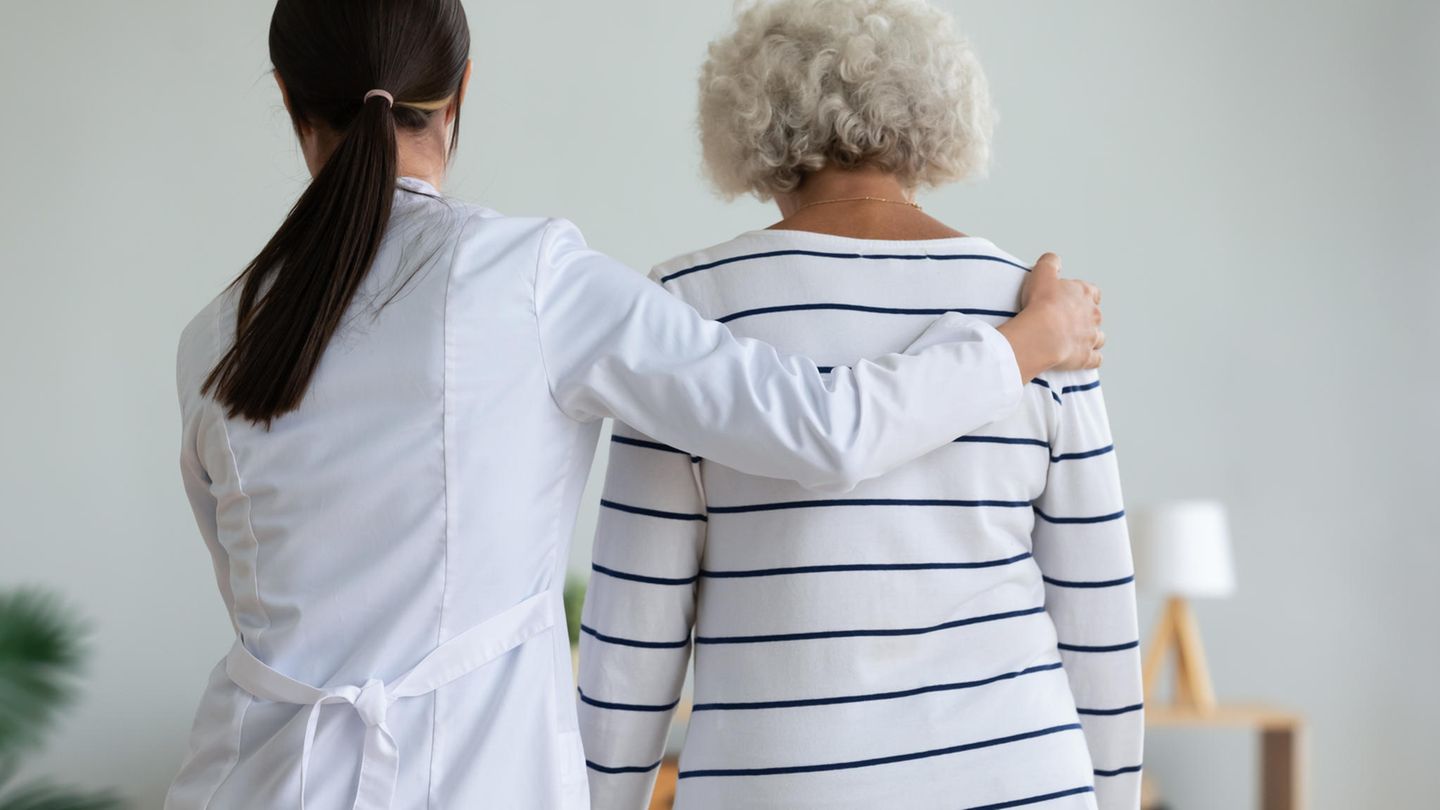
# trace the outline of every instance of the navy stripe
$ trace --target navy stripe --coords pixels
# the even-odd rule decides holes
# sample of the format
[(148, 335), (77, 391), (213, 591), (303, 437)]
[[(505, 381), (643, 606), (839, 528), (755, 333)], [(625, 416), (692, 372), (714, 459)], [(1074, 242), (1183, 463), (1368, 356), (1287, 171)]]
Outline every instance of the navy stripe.
[(1113, 452), (1115, 448), (1113, 444), (1094, 450), (1051, 456), (1051, 463), (1057, 463), (1062, 461), (1086, 459), (1101, 456)]
[(1095, 788), (1091, 786), (1083, 786), (1062, 791), (1003, 802), (972, 807), (965, 810), (998, 810), (1036, 804), (1070, 796), (1081, 795), (1094, 792)]
[(1073, 588), (1106, 588), (1120, 586), (1134, 582), (1135, 578), (1133, 575), (1117, 579), (1101, 581), (1069, 581), (1056, 579), (1046, 576), (1042, 576), (1043, 582), (1060, 587)]
[(655, 770), (662, 764), (663, 760), (657, 762), (648, 766), (638, 766), (616, 767), (603, 766), (595, 763), (587, 759), (586, 764), (589, 769), (608, 774), (645, 773)]
[(787, 256), (803, 256), (838, 259), (889, 260), (925, 260), (942, 261), (969, 260), (997, 262), (1029, 272), (1029, 268), (1001, 257), (984, 254), (870, 254), (830, 252), (794, 249), (785, 249), (737, 256), (718, 260), (684, 269), (670, 274), (659, 279), (662, 284), (687, 275), (734, 263), (759, 259)]
[(665, 712), (675, 709), (679, 704), (679, 699), (669, 704), (660, 705), (625, 704), (600, 701), (585, 695), (583, 690), (578, 690), (580, 699), (586, 704), (608, 710), (644, 712)]
[(993, 507), (1016, 508), (1032, 507), (1030, 501), (990, 500), (895, 499), (835, 499), (826, 500), (796, 501), (721, 507), (709, 506), (708, 511), (713, 514), (728, 514), (775, 511), (793, 509), (853, 506), (928, 506), (951, 507)]
[(1095, 770), (1094, 775), (1098, 777), (1110, 777), (1130, 773), (1139, 773), (1142, 769), (1144, 765), (1135, 765), (1111, 770)]
[(1032, 674), (1061, 669), (1062, 663), (1034, 666), (1023, 670), (1006, 673), (981, 680), (932, 685), (907, 690), (827, 698), (799, 699), (756, 702), (718, 702), (694, 704), (692, 712), (713, 711), (783, 709), (889, 700), (939, 692), (947, 692), (979, 687)]
[(949, 313), (958, 313), (979, 316), (990, 316), (1012, 318), (1017, 314), (1009, 311), (973, 308), (894, 308), (836, 303), (815, 303), (811, 304), (780, 305), (740, 311), (715, 319), (721, 323), (728, 323), (745, 318), (768, 314), (802, 311), (847, 311), (882, 314), (939, 316)]
[(856, 761), (797, 766), (741, 769), (716, 769), (681, 771), (679, 779), (705, 777), (779, 775), (844, 770), (904, 762), (959, 753), (1018, 742), (1068, 731), (1081, 730), (1080, 724), (1066, 724), (994, 739), (931, 750)]
[(1074, 645), (1062, 643), (1057, 644), (1057, 648), (1063, 651), (1087, 653), (1105, 653), (1122, 651), (1139, 648), (1139, 640), (1130, 642), (1116, 645), (1102, 646), (1096, 646)]
[(920, 635), (976, 624), (998, 621), (1043, 613), (1045, 608), (1041, 606), (1026, 609), (964, 618), (926, 627), (908, 628), (845, 630), (766, 635), (710, 637), (696, 635), (695, 644), (739, 644), (780, 642), (859, 637), (886, 637)]
[(1100, 716), (1116, 716), (1142, 710), (1144, 706), (1143, 702), (1133, 705), (1111, 709), (1093, 709), (1077, 708), (1077, 713), (1081, 715)]
[(602, 566), (598, 564), (592, 563), (592, 571), (618, 579), (650, 584), (665, 585), (687, 585), (696, 582), (698, 577), (694, 576), (686, 578), (665, 578), (648, 576), (619, 571)]
[(975, 435), (961, 437), (954, 440), (955, 443), (985, 443), (1009, 445), (1022, 445), (1042, 447), (1048, 450), (1050, 446), (1048, 441), (1040, 439)]
[[(1051, 444), (1047, 441), (1040, 439), (988, 436), (964, 436), (954, 440), (955, 443), (985, 443), (1009, 445), (1022, 445), (1042, 447), (1050, 450)], [(1100, 456), (1114, 452), (1116, 446), (1112, 444), (1092, 450), (1050, 456), (1050, 462), (1055, 463), (1071, 460), (1080, 460)]]
[(618, 511), (639, 515), (675, 520), (688, 521), (707, 521), (707, 517), (702, 514), (690, 514), (669, 512), (638, 507), (602, 499), (601, 506)]
[(1106, 515), (1081, 517), (1056, 517), (1044, 513), (1037, 506), (1034, 510), (1035, 514), (1045, 521), (1054, 524), (1094, 524), (1117, 520), (1125, 516), (1124, 510)]
[(1087, 391), (1096, 389), (1100, 387), (1100, 382), (1098, 379), (1088, 383), (1066, 386), (1060, 389), (1058, 395), (1053, 389), (1049, 382), (1039, 378), (1034, 378), (1031, 382), (1047, 389), (1051, 389), (1052, 396), (1055, 402), (1063, 404), (1062, 400), (1059, 394), (1067, 394)]
[(1047, 381), (1039, 378), (1031, 379), (1031, 383), (1038, 385), (1050, 391), (1053, 400), (1058, 404), (1063, 404), (1063, 403), (1059, 395), (1055, 392)]
[(674, 642), (665, 642), (643, 641), (605, 635), (582, 623), (581, 631), (603, 642), (624, 646), (652, 649), (673, 649), (684, 648), (689, 643), (688, 639)]
[(701, 570), (700, 577), (717, 579), (761, 577), (800, 574), (844, 572), (979, 569), (1009, 565), (1031, 558), (1032, 554), (1027, 552), (1010, 558), (972, 562), (938, 563), (858, 564), (840, 564), (786, 567), (763, 569), (724, 571)]
[(692, 455), (682, 450), (656, 442), (640, 440), (612, 434), (611, 441), (615, 443), (676, 454), (688, 456), (693, 463), (701, 461), (700, 457)]

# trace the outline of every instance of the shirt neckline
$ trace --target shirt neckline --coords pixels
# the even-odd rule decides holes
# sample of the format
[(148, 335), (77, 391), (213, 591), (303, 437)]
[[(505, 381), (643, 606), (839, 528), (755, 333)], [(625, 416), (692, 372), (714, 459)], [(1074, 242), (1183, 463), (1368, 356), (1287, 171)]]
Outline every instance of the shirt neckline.
[(780, 229), (768, 228), (743, 232), (740, 237), (767, 239), (777, 238), (849, 244), (856, 246), (867, 246), (872, 248), (901, 247), (913, 249), (922, 249), (934, 246), (944, 246), (962, 244), (973, 244), (994, 247), (993, 243), (986, 238), (972, 235), (909, 240), (889, 240), (847, 236), (795, 229)]
[(442, 198), (440, 192), (424, 180), (409, 176), (401, 176), (396, 180), (397, 187), (403, 190), (436, 198)]

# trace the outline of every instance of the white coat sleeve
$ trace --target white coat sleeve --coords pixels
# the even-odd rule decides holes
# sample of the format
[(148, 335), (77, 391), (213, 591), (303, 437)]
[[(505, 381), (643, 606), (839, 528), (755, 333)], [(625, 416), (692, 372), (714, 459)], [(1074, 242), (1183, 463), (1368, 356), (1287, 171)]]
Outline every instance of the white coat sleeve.
[(1047, 610), (1055, 624), (1059, 649), (1091, 755), (1099, 810), (1137, 810), (1140, 806), (1140, 774), (1143, 744), (1143, 701), (1133, 564), (1112, 437), (1098, 377), (1091, 371), (1047, 375), (1057, 402), (1052, 398), (1051, 460), (1045, 489), (1034, 505), (1033, 554), (1044, 578)]
[(784, 355), (765, 343), (734, 337), (723, 325), (703, 319), (693, 308), (613, 259), (587, 248), (577, 228), (564, 220), (554, 220), (543, 235), (533, 284), (542, 355), (554, 400), (565, 413), (579, 421), (614, 417), (656, 440), (749, 474), (791, 480), (813, 489), (844, 489), (885, 473), (1007, 413), (1018, 402), (1023, 386), (1010, 344), (992, 328), (976, 319), (953, 313), (941, 318), (903, 355), (890, 355), (836, 370), (827, 379), (809, 359)]
[(211, 488), (211, 479), (202, 463), (200, 448), (208, 416), (206, 402), (200, 393), (197, 381), (192, 378), (197, 340), (204, 340), (209, 323), (197, 322), (189, 327), (182, 338), (177, 363), (177, 390), (181, 413), (182, 431), (179, 465), (184, 489), (200, 533), (210, 555), (218, 587), (228, 615), (234, 623), (234, 601), (230, 578), (228, 554), (218, 541), (217, 502)]
[(616, 423), (595, 540), (592, 574), (583, 612), (580, 644), (579, 721), (587, 762), (592, 810), (645, 810), (649, 803), (673, 716), (680, 699), (691, 650), (696, 595), (707, 525), (698, 459)]

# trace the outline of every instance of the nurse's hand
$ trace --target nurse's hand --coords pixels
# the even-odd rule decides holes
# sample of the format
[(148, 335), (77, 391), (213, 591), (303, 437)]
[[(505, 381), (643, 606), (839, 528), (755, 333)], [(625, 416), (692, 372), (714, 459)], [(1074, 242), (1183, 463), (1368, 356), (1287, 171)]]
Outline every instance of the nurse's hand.
[(1038, 260), (1023, 288), (1021, 298), (1022, 311), (997, 329), (1011, 342), (1024, 381), (1028, 381), (1051, 369), (1095, 369), (1100, 367), (1105, 337), (1102, 330), (1101, 295), (1097, 287), (1087, 282), (1060, 278), (1061, 258), (1049, 252)]

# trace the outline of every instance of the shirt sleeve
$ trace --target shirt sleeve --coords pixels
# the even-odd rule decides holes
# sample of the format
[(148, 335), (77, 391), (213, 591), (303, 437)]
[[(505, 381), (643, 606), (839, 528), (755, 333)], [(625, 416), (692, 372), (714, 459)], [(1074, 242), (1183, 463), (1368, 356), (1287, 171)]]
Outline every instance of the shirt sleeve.
[(1051, 460), (1045, 490), (1036, 502), (1032, 550), (1044, 577), (1047, 609), (1056, 627), (1060, 651), (1093, 762), (1099, 810), (1137, 810), (1140, 805), (1140, 774), (1143, 745), (1143, 700), (1133, 566), (1114, 447), (1099, 379), (1093, 372), (1051, 374), (1052, 414)]
[(194, 359), (186, 356), (193, 351), (193, 331), (205, 328), (203, 323), (189, 328), (182, 339), (177, 366), (177, 390), (181, 412), (182, 432), (179, 464), (183, 486), (199, 531), (210, 555), (218, 588), (229, 617), (234, 621), (234, 601), (230, 578), (228, 555), (219, 542), (217, 519), (218, 504), (211, 488), (212, 481), (201, 460), (200, 449), (207, 413), (207, 408), (195, 382), (187, 372), (187, 367)]
[(546, 372), (556, 404), (570, 417), (585, 421), (611, 416), (660, 441), (749, 474), (795, 481), (812, 489), (850, 489), (860, 481), (878, 476), (1009, 412), (1022, 395), (1018, 367), (1007, 340), (977, 319), (954, 313), (942, 317), (903, 355), (889, 355), (822, 375), (813, 361), (783, 354), (761, 342), (739, 338), (629, 268), (588, 248), (574, 225), (556, 219), (543, 235), (535, 277), (535, 305)]
[(679, 702), (689, 659), (696, 589), (706, 534), (705, 503), (699, 476), (699, 459), (616, 423), (593, 555), (593, 570), (583, 612), (580, 648), (579, 715), (594, 810), (643, 810), (648, 807), (674, 712)]

